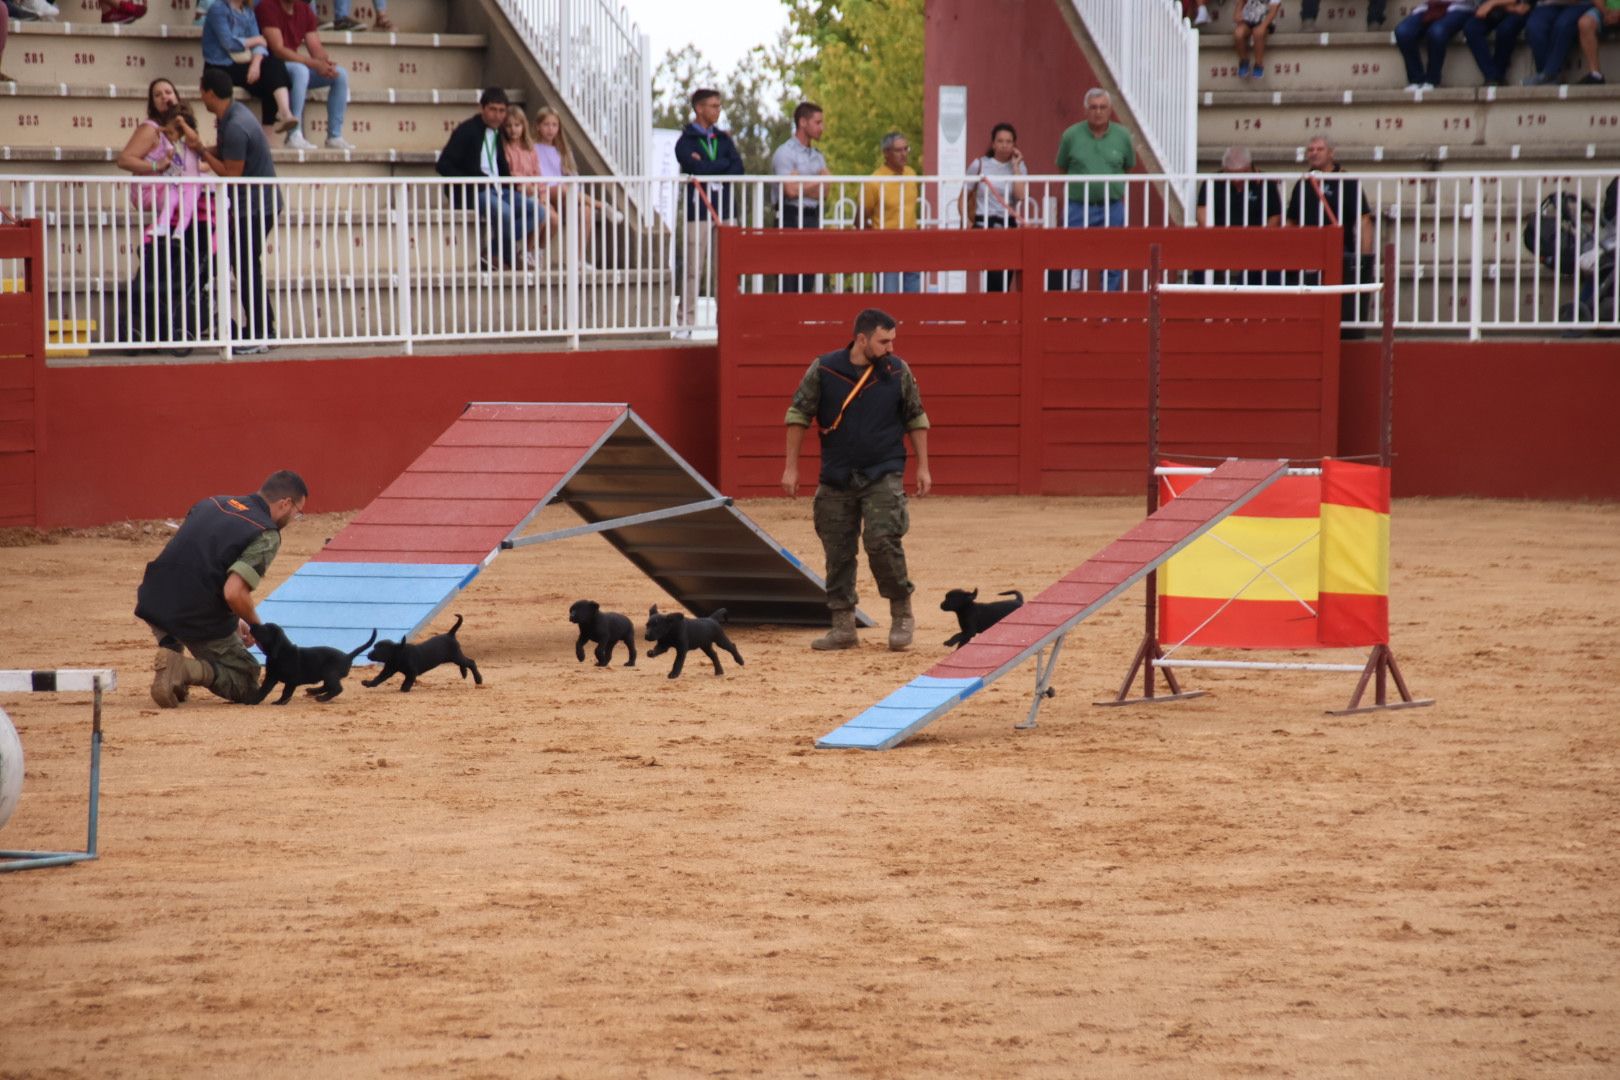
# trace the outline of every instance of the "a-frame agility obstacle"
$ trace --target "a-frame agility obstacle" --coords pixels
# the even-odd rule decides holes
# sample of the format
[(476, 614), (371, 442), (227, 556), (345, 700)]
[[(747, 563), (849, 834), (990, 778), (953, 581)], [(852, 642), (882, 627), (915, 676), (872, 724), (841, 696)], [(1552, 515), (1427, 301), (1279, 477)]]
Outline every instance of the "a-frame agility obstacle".
[[(829, 623), (824, 581), (735, 507), (625, 404), (473, 403), (417, 460), (258, 607), (262, 620), (279, 624), (299, 645), (355, 648), (376, 628), (380, 638), (404, 639), (424, 626), (503, 551), (597, 532), (683, 607), (700, 616), (725, 607), (732, 622), (815, 626)], [(525, 531), (546, 506), (567, 505), (584, 523), (528, 536)]]

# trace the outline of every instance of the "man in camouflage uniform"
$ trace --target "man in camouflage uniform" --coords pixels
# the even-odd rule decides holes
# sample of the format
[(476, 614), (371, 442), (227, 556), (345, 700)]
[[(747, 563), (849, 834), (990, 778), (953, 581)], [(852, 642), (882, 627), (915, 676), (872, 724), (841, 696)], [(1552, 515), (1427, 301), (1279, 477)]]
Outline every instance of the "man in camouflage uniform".
[(825, 551), (828, 604), (832, 618), (832, 630), (811, 644), (817, 650), (845, 649), (857, 646), (855, 574), (862, 525), (869, 564), (881, 595), (890, 601), (889, 649), (904, 650), (913, 642), (914, 622), (910, 598), (914, 588), (909, 578), (902, 541), (910, 525), (902, 474), (906, 463), (905, 437), (909, 434), (917, 459), (917, 496), (924, 496), (932, 489), (927, 450), (928, 420), (912, 370), (892, 352), (896, 323), (892, 317), (877, 309), (866, 309), (857, 316), (850, 345), (817, 358), (806, 371), (786, 416), (786, 462), (781, 484), (788, 496), (798, 494), (800, 450), (806, 429), (814, 421), (820, 429), (821, 455), (819, 482), (814, 499), (814, 522)]
[(196, 504), (159, 556), (148, 565), (138, 592), (135, 614), (151, 626), (158, 642), (151, 696), (160, 707), (173, 708), (186, 699), (189, 686), (203, 686), (228, 701), (246, 702), (256, 693), (261, 668), (247, 649), (253, 642), (247, 626), (260, 622), (251, 596), (279, 550), (282, 529), (301, 516), (308, 492), (304, 481), (294, 472), (283, 470), (270, 475), (255, 495), (209, 497)]

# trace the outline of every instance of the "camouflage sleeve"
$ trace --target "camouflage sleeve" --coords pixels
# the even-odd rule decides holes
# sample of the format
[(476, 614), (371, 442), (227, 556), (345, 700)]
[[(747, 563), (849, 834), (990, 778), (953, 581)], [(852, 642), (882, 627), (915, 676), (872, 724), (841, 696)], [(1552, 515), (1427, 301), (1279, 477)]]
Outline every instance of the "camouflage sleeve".
[(263, 532), (250, 543), (228, 570), (241, 576), (250, 589), (256, 589), (278, 552), (281, 538), (279, 531), (272, 529)]
[(797, 389), (785, 418), (785, 425), (810, 427), (819, 411), (821, 388), (820, 363), (818, 359), (812, 361)]
[(902, 396), (902, 406), (907, 431), (926, 429), (932, 426), (924, 409), (919, 386), (909, 364), (903, 371), (901, 384)]

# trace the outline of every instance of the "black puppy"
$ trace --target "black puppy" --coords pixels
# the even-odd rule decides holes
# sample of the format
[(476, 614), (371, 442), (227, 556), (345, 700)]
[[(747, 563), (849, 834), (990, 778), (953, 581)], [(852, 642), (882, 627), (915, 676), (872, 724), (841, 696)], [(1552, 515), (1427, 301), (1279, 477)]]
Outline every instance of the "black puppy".
[(675, 649), (676, 657), (668, 678), (676, 678), (681, 674), (687, 653), (692, 649), (701, 649), (713, 663), (715, 676), (723, 675), (723, 669), (714, 648), (716, 644), (730, 653), (739, 665), (744, 665), (744, 660), (721, 626), (726, 614), (725, 609), (717, 609), (711, 617), (688, 618), (683, 612), (660, 614), (655, 604), (650, 609), (645, 632), (645, 639), (658, 643), (646, 653), (651, 658), (671, 649)]
[(417, 643), (379, 641), (368, 655), (369, 660), (384, 664), (381, 672), (373, 678), (362, 682), (365, 687), (375, 687), (399, 672), (405, 675), (400, 691), (409, 692), (417, 678), (428, 671), (445, 663), (456, 663), (464, 680), (470, 670), (477, 685), (482, 685), (482, 678), (475, 662), (464, 654), (456, 637), (463, 620), (459, 613), (451, 630)]
[(584, 647), (587, 642), (597, 642), (594, 652), (597, 666), (608, 666), (615, 643), (621, 641), (625, 643), (629, 656), (624, 666), (634, 666), (637, 658), (633, 625), (627, 615), (611, 612), (603, 612), (597, 602), (583, 599), (573, 603), (569, 610), (569, 621), (579, 626), (579, 635), (575, 648), (577, 661), (584, 661)]
[(249, 626), (251, 634), (266, 657), (264, 681), (251, 703), (258, 704), (266, 698), (276, 683), (284, 683), (284, 688), (275, 705), (286, 705), (298, 685), (320, 684), (318, 690), (312, 686), (310, 692), (318, 702), (328, 702), (342, 692), (341, 680), (350, 673), (353, 660), (376, 640), (375, 628), (365, 643), (351, 652), (346, 653), (334, 647), (298, 647), (291, 642), (281, 627), (271, 622)]
[(1024, 601), (1021, 591), (1013, 590), (997, 594), (1003, 596), (1014, 596), (1014, 600), (983, 603), (976, 602), (978, 590), (969, 591), (957, 589), (949, 590), (940, 606), (941, 610), (956, 613), (961, 630), (942, 643), (947, 646), (961, 647), (969, 643), (974, 636), (983, 632), (1022, 605)]

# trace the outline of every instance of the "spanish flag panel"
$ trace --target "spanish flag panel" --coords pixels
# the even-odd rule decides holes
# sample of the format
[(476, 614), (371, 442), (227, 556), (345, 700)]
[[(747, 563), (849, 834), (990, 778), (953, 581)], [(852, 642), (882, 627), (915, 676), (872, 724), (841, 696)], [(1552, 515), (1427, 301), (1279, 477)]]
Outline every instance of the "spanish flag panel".
[(1360, 646), (1389, 642), (1388, 613), (1390, 531), (1390, 472), (1384, 467), (1330, 460), (1325, 462), (1321, 483), (1321, 582), (1319, 636), (1322, 646)]
[[(1316, 477), (1284, 477), (1169, 561), (1159, 572), (1159, 638), (1167, 647), (1182, 644), (1229, 648), (1306, 649), (1319, 647), (1317, 613), (1321, 559), (1319, 544), (1321, 486)], [(1195, 483), (1195, 477), (1161, 477), (1161, 499), (1169, 500)]]

